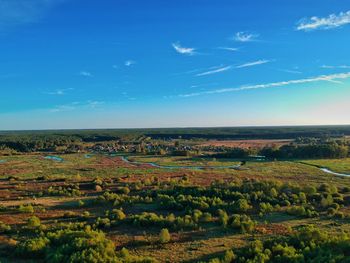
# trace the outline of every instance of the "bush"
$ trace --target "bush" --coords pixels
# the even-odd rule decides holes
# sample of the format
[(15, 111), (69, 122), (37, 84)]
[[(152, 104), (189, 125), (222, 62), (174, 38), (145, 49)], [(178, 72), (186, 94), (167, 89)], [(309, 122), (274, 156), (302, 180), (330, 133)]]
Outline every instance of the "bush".
[(125, 219), (126, 217), (125, 212), (124, 214), (123, 210), (119, 209), (113, 209), (112, 212), (112, 219), (114, 219), (118, 221), (121, 221)]
[(224, 227), (226, 227), (228, 223), (229, 217), (226, 212), (220, 209), (219, 211), (218, 209), (219, 220), (220, 224)]
[(95, 191), (98, 192), (104, 191), (103, 190), (103, 188), (99, 185), (95, 185)]
[(251, 207), (246, 199), (239, 199), (234, 205), (234, 211), (239, 212), (245, 212), (251, 208)]
[(254, 231), (256, 224), (256, 222), (252, 220), (249, 216), (245, 215), (233, 215), (229, 220), (229, 226), (230, 226), (235, 229), (239, 229), (242, 233), (250, 233)]
[(16, 249), (16, 253), (21, 256), (25, 258), (40, 258), (44, 256), (47, 247), (50, 242), (50, 240), (45, 237), (37, 237), (39, 238), (35, 238), (29, 239), (23, 242), (19, 243)]
[(213, 221), (212, 220), (212, 215), (210, 213), (206, 212), (204, 213), (203, 213), (200, 219), (200, 221), (205, 223)]
[(135, 262), (155, 262), (149, 258), (142, 258), (130, 256), (127, 250), (123, 249), (120, 253), (116, 253), (114, 245), (112, 241), (108, 240), (103, 232), (91, 230), (88, 226), (85, 230), (71, 230), (67, 229), (54, 232), (48, 232), (45, 236), (29, 239), (18, 244), (16, 250), (17, 254), (27, 259), (29, 258), (36, 259), (44, 259), (45, 262), (56, 263), (67, 262), (102, 263), (119, 263), (126, 262), (130, 263)]
[(3, 222), (1, 220), (0, 223), (0, 234), (2, 233), (6, 233), (10, 231), (11, 229), (11, 227)]
[(254, 241), (247, 247), (236, 251), (236, 262), (288, 262), (348, 262), (350, 245), (349, 240), (350, 236), (345, 234), (333, 235), (322, 232), (313, 226), (304, 227), (304, 228), (289, 237), (274, 237), (263, 242), (259, 240)]
[(305, 217), (310, 218), (318, 216), (318, 214), (312, 207), (296, 206), (291, 206), (286, 210), (288, 214), (297, 216), (301, 217)]
[(168, 243), (170, 241), (171, 237), (169, 232), (168, 229), (164, 228), (163, 228), (160, 233), (159, 236), (159, 242), (162, 244)]
[(39, 218), (35, 216), (30, 217), (27, 221), (27, 227), (31, 229), (37, 228), (41, 226), (41, 222)]
[(119, 193), (126, 194), (126, 195), (130, 193), (130, 189), (127, 187), (118, 187), (117, 190)]
[(98, 227), (109, 228), (111, 225), (110, 219), (108, 218), (99, 218), (101, 217), (97, 218), (96, 223), (96, 224)]
[(18, 212), (27, 213), (34, 213), (34, 209), (32, 205), (30, 204), (26, 205), (20, 205), (18, 210), (20, 211)]

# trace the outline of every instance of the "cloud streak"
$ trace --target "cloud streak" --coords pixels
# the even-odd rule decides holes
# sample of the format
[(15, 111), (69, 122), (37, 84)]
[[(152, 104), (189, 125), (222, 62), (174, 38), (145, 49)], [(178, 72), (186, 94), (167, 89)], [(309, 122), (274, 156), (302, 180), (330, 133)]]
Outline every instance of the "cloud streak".
[(68, 93), (66, 92), (74, 89), (72, 88), (69, 88), (65, 89), (58, 89), (53, 91), (47, 92), (45, 93), (49, 95), (53, 95), (60, 96), (65, 95)]
[(82, 71), (78, 74), (81, 76), (86, 77), (93, 77), (92, 73), (91, 73), (87, 71)]
[(248, 33), (250, 32), (245, 32), (241, 31), (243, 32), (237, 32), (234, 37), (233, 39), (238, 42), (249, 42), (256, 41), (256, 40), (259, 36), (258, 34)]
[(132, 60), (129, 60), (125, 61), (124, 65), (128, 67), (129, 67), (136, 64), (136, 62)]
[(196, 74), (196, 76), (203, 76), (210, 75), (226, 71), (232, 68), (232, 66), (224, 66), (226, 67), (222, 67), (212, 70), (201, 73)]
[(326, 69), (350, 69), (350, 66), (348, 65), (330, 66), (332, 65), (322, 65), (321, 68)]
[(231, 47), (219, 47), (218, 49), (224, 50), (228, 51), (235, 52), (239, 50), (239, 48)]
[(180, 94), (179, 97), (192, 97), (196, 96), (205, 95), (225, 93), (241, 91), (248, 90), (261, 89), (277, 87), (282, 87), (291, 85), (296, 84), (301, 84), (317, 82), (325, 81), (330, 82), (334, 82), (338, 83), (340, 81), (338, 80), (346, 79), (350, 78), (350, 72), (347, 72), (343, 73), (327, 75), (322, 75), (320, 76), (301, 79), (285, 81), (268, 83), (264, 84), (250, 85), (243, 86), (231, 88), (225, 88), (207, 91), (192, 93), (184, 94)]
[(332, 14), (327, 17), (320, 18), (316, 16), (314, 16), (310, 18), (305, 18), (298, 22), (297, 25), (296, 30), (300, 31), (309, 31), (323, 29), (330, 29), (339, 27), (348, 24), (350, 24), (350, 11), (346, 11), (348, 12), (342, 12), (337, 15), (338, 14)]
[(239, 65), (234, 68), (240, 69), (238, 68), (243, 68), (255, 66), (265, 64), (270, 62), (270, 60), (259, 60), (251, 62), (250, 62)]
[(54, 113), (61, 112), (72, 111), (76, 110), (80, 108), (87, 108), (94, 109), (106, 103), (103, 101), (87, 100), (89, 101), (81, 102), (72, 102), (72, 103), (55, 106), (54, 108), (50, 109), (50, 112)]
[(32, 23), (37, 21), (41, 18), (50, 10), (56, 5), (61, 3), (65, 0), (0, 0), (0, 29), (6, 28), (10, 26), (14, 26), (23, 24)]
[(195, 51), (195, 48), (190, 48), (181, 46), (180, 43), (173, 43), (172, 46), (175, 50), (177, 53), (187, 55), (194, 55)]

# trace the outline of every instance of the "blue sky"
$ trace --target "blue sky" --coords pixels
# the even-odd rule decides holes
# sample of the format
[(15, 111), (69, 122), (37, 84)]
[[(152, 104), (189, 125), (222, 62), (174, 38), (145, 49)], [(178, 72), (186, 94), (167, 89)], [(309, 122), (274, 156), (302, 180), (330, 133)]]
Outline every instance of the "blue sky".
[(309, 0), (297, 2), (293, 0), (238, 0), (181, 0), (175, 1), (153, 0), (108, 0), (98, 1), (68, 0), (0, 0), (0, 129), (110, 128), (135, 127), (222, 126), (328, 124), (350, 124), (350, 51), (350, 0)]

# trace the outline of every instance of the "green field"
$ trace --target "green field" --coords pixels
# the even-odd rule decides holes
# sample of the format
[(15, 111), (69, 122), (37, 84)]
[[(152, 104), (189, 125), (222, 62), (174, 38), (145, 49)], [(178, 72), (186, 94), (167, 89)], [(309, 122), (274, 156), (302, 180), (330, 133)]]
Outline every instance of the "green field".
[(333, 159), (309, 160), (304, 160), (303, 162), (308, 164), (315, 165), (321, 167), (327, 168), (335, 172), (339, 173), (350, 174), (350, 158), (345, 158), (347, 159)]
[[(156, 199), (145, 202), (137, 199), (140, 194), (148, 196), (147, 191), (169, 191), (171, 185), (179, 187), (180, 192), (192, 187), (208, 186), (215, 182), (224, 185), (217, 189), (225, 189), (249, 180), (260, 182), (277, 182), (276, 191), (282, 191), (284, 184), (292, 184), (303, 189), (312, 186), (318, 187), (324, 183), (337, 187), (341, 193), (346, 185), (350, 188), (350, 178), (333, 176), (320, 171), (317, 167), (292, 161), (248, 162), (239, 169), (215, 169), (216, 166), (238, 164), (238, 161), (180, 157), (170, 157), (134, 155), (128, 159), (144, 163), (154, 162), (161, 165), (184, 166), (204, 165), (215, 167), (207, 170), (150, 168), (142, 165), (135, 165), (122, 161), (120, 156), (92, 155), (88, 158), (83, 154), (64, 154), (57, 156), (63, 158), (62, 162), (45, 159), (43, 154), (6, 156), (0, 158), (7, 161), (0, 165), (1, 176), (0, 189), (1, 206), (0, 219), (2, 223), (11, 227), (0, 240), (1, 244), (0, 251), (4, 262), (16, 262), (18, 258), (13, 242), (20, 242), (31, 235), (26, 226), (28, 219), (35, 215), (41, 220), (41, 227), (54, 231), (60, 222), (65, 222), (91, 224), (94, 229), (104, 231), (109, 239), (119, 248), (126, 247), (133, 256), (150, 257), (160, 262), (194, 262), (222, 256), (227, 250), (238, 250), (249, 245), (252, 238), (264, 240), (270, 237), (289, 234), (305, 225), (316, 225), (318, 229), (330, 233), (337, 233), (341, 231), (350, 231), (349, 210), (347, 206), (340, 206), (337, 213), (341, 213), (340, 219), (327, 215), (327, 211), (317, 207), (317, 216), (308, 217), (288, 212), (292, 204), (278, 208), (272, 208), (271, 212), (258, 213), (259, 205), (250, 200), (253, 207), (244, 212), (255, 222), (255, 231), (241, 232), (234, 228), (221, 228), (215, 210), (203, 204), (197, 208), (199, 214), (210, 212), (208, 219), (184, 223), (181, 227), (168, 225), (172, 241), (162, 245), (157, 244), (159, 230), (164, 223), (148, 223), (151, 227), (130, 225), (129, 220), (152, 213), (157, 216), (173, 214), (180, 219), (187, 214), (192, 212), (161, 207)], [(349, 159), (341, 160), (315, 160), (306, 162), (312, 164), (330, 167), (347, 167)], [(126, 216), (125, 222), (116, 223), (115, 218), (107, 215), (114, 209), (123, 209)], [(34, 210), (30, 213), (17, 211), (22, 204), (32, 204)], [(112, 196), (121, 200), (118, 204), (102, 199), (108, 193), (116, 193)], [(209, 198), (206, 202), (210, 200), (208, 193), (204, 193), (195, 198)], [(129, 189), (125, 193), (121, 192), (125, 188)]]

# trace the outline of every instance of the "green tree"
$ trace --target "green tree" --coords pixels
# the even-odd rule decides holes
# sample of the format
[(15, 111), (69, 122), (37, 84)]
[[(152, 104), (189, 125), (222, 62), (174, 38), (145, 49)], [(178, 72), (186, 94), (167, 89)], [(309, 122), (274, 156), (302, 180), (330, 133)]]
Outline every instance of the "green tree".
[(159, 242), (162, 244), (168, 243), (170, 241), (171, 237), (169, 232), (167, 228), (163, 228), (160, 233), (159, 236)]
[(41, 222), (39, 218), (37, 216), (34, 216), (30, 217), (27, 221), (27, 227), (32, 229), (37, 228), (41, 226)]

